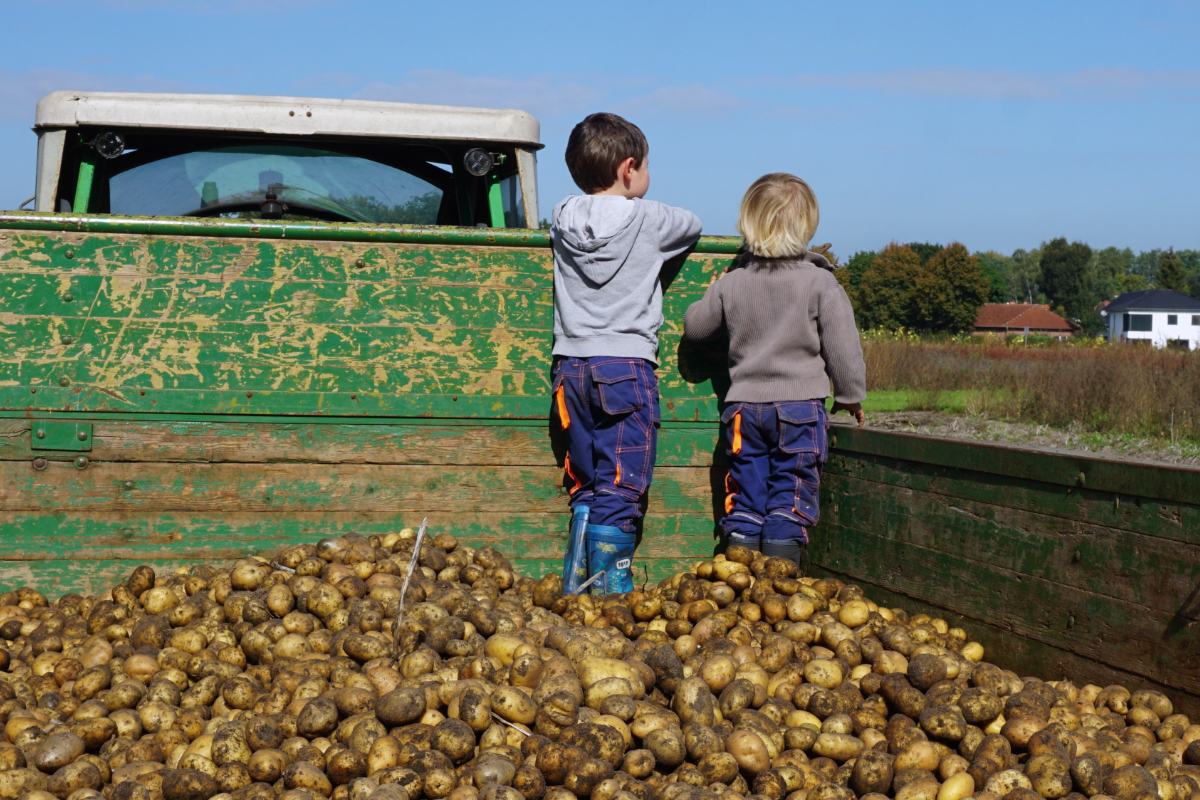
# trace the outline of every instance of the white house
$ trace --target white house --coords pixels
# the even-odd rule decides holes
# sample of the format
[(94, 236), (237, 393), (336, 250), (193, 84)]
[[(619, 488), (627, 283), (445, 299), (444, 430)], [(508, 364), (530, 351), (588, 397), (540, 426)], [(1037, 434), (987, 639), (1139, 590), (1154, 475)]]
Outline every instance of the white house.
[(1118, 296), (1099, 313), (1107, 318), (1109, 340), (1113, 342), (1128, 341), (1150, 341), (1154, 347), (1172, 346), (1187, 349), (1200, 349), (1200, 300), (1171, 290), (1158, 289), (1129, 292)]

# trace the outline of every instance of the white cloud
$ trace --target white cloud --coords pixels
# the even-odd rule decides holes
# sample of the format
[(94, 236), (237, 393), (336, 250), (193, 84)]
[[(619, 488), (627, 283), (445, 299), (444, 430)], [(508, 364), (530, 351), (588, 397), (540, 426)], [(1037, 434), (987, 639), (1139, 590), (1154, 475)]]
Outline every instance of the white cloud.
[(537, 116), (554, 117), (565, 115), (575, 115), (593, 110), (602, 102), (603, 96), (595, 87), (575, 76), (557, 75), (536, 75), (520, 78), (473, 76), (438, 70), (421, 70), (406, 74), (399, 83), (392, 84), (380, 82), (370, 83), (354, 94), (355, 98), (388, 101), (519, 109)]
[(806, 87), (827, 87), (874, 90), (894, 95), (992, 99), (1013, 99), (1051, 101), (1076, 100), (1129, 100), (1163, 92), (1196, 96), (1200, 91), (1200, 70), (1169, 71), (1122, 68), (1087, 69), (1074, 72), (1040, 73), (971, 70), (960, 68), (936, 68), (854, 73), (835, 75), (801, 75), (787, 81), (791, 85)]
[(742, 97), (711, 89), (699, 84), (692, 84), (685, 86), (664, 86), (644, 95), (623, 101), (615, 107), (619, 112), (631, 115), (713, 118), (726, 116), (746, 109), (750, 104)]
[(40, 98), (51, 92), (59, 90), (97, 91), (185, 91), (186, 87), (178, 82), (150, 76), (128, 76), (84, 73), (50, 68), (42, 68), (20, 73), (0, 68), (0, 122), (22, 122), (32, 125), (34, 121), (36, 104)]
[(149, 11), (192, 14), (262, 14), (289, 11), (329, 4), (333, 0), (101, 0), (102, 5), (117, 12), (138, 13)]

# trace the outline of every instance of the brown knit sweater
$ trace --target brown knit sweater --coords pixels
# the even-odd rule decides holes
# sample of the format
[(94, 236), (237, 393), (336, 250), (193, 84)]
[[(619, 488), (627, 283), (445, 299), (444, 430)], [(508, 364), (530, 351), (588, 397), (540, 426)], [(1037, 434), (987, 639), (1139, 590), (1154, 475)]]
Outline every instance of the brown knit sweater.
[(772, 402), (823, 399), (830, 395), (830, 380), (836, 400), (847, 404), (865, 399), (865, 366), (852, 308), (847, 295), (834, 276), (829, 262), (819, 254), (810, 253), (794, 260), (762, 259), (746, 255), (741, 265), (716, 281), (701, 300), (691, 305), (685, 315), (685, 338), (704, 341), (726, 328), (729, 336), (729, 362), (732, 384), (726, 398), (729, 402)]

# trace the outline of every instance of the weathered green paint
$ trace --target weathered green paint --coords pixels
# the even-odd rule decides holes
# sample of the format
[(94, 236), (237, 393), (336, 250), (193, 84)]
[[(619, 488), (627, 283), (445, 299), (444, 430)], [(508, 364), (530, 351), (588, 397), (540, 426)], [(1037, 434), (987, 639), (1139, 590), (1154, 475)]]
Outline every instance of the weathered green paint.
[[(546, 232), (0, 213), (0, 514), (0, 588), (20, 583), (90, 591), (106, 588), (139, 562), (166, 567), (233, 558), (345, 532), (377, 533), (415, 524), (423, 517), (475, 544), (496, 543), (535, 576), (559, 566), (568, 505), (547, 430), (552, 304), (551, 262)], [(822, 489), (824, 520), (812, 530), (812, 570), (863, 583), (874, 597), (946, 617), (986, 644), (991, 660), (1046, 677), (1068, 674), (1163, 688), (1184, 708), (1199, 708), (1200, 471), (837, 427)], [(665, 297), (659, 376), (663, 419), (659, 458), (637, 561), (640, 581), (658, 580), (713, 551), (725, 476), (716, 420), (727, 376), (722, 353), (680, 344), (683, 311), (732, 260), (738, 241), (704, 239), (687, 259)], [(77, 468), (75, 450), (36, 448), (35, 425), (92, 426), (88, 462)]]
[[(12, 355), (0, 362), (0, 409), (24, 411), (162, 412), (430, 417), (539, 418), (545, 414), (553, 308), (550, 257), (545, 247), (501, 249), (442, 245), (366, 244), (21, 232), (0, 236), (0, 302), (13, 311), (0, 314), (0, 345)], [(682, 355), (678, 320), (729, 258), (694, 256), (668, 294), (664, 311), (672, 321), (662, 333), (664, 419), (716, 420), (710, 376), (687, 371), (686, 381), (676, 365)]]
[[(256, 220), (248, 221), (207, 218), (124, 217), (108, 215), (67, 214), (36, 212), (0, 211), (0, 229), (52, 232), (81, 232), (97, 234), (132, 234), (152, 236), (171, 236), (308, 240), (339, 242), (359, 242), (549, 248), (549, 235), (547, 231), (529, 229), (485, 229), (438, 226), (378, 225), (362, 223), (336, 223)], [(742, 244), (738, 237), (704, 237), (695, 247), (695, 253), (735, 255)]]
[(87, 422), (39, 420), (29, 426), (30, 451), (67, 451), (80, 452), (92, 450), (92, 424)]
[(928, 492), (828, 473), (824, 477), (825, 488), (824, 521), (869, 532), (886, 532), (889, 539), (907, 545), (922, 546), (992, 568), (1003, 568), (1019, 574), (1058, 583), (1067, 587), (1118, 599), (1134, 608), (1143, 607), (1192, 619), (1200, 618), (1200, 607), (1190, 608), (1189, 600), (1200, 580), (1200, 562), (1179, 558), (1181, 548), (1177, 542), (1079, 520), (1038, 514), (1005, 505)]

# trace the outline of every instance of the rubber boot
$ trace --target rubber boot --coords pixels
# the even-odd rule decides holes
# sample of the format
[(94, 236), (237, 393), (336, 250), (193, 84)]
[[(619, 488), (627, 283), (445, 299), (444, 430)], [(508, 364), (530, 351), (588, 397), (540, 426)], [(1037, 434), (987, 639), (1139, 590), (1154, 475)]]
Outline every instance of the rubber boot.
[(632, 562), (636, 541), (636, 533), (627, 533), (614, 526), (587, 525), (587, 549), (589, 578), (604, 570), (605, 576), (592, 585), (593, 593), (602, 594), (615, 594), (633, 591)]
[(762, 542), (761, 553), (765, 556), (774, 556), (784, 558), (800, 564), (802, 559), (802, 553), (806, 545), (797, 539), (783, 540), (772, 540), (764, 538)]
[(727, 550), (729, 546), (737, 545), (745, 547), (754, 552), (762, 552), (762, 536), (748, 536), (738, 533), (727, 533), (725, 536), (725, 545)]
[(574, 507), (569, 533), (567, 549), (563, 564), (563, 594), (574, 594), (588, 577), (586, 535), (590, 510), (590, 506), (578, 505)]

